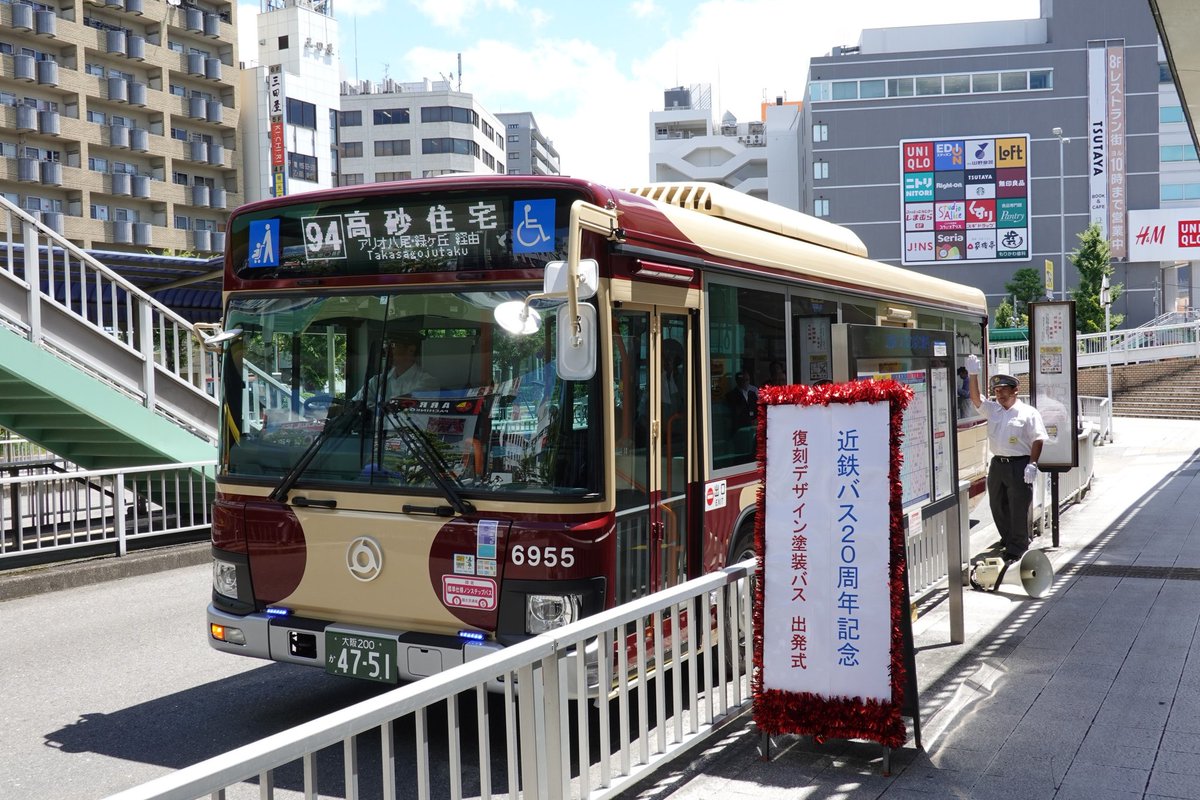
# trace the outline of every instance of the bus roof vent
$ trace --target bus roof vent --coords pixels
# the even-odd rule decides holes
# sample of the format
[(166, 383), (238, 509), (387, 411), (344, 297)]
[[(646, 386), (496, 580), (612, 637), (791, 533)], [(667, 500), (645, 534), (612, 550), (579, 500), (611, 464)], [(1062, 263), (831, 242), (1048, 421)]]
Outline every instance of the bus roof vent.
[(860, 238), (847, 229), (824, 220), (748, 195), (718, 184), (698, 182), (664, 182), (624, 188), (624, 191), (655, 201), (700, 213), (867, 258), (867, 248)]

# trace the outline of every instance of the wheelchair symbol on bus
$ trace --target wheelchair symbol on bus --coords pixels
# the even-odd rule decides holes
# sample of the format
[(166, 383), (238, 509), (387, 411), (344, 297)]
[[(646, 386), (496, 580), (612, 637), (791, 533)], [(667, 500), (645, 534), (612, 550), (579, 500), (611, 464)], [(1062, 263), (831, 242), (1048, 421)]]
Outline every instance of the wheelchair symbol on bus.
[(526, 253), (549, 252), (554, 251), (554, 240), (555, 200), (550, 199), (542, 200), (524, 200), (515, 202), (514, 215), (513, 242), (512, 247), (513, 253)]

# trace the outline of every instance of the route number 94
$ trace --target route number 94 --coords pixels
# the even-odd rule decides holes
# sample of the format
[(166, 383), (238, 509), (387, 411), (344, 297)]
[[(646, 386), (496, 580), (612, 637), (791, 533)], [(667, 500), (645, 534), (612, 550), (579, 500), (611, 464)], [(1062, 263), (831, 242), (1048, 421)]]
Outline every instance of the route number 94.
[(527, 565), (535, 567), (541, 565), (551, 568), (558, 566), (570, 569), (575, 563), (574, 547), (557, 547), (553, 546), (541, 547), (534, 545), (517, 545), (511, 548), (511, 562), (517, 566)]

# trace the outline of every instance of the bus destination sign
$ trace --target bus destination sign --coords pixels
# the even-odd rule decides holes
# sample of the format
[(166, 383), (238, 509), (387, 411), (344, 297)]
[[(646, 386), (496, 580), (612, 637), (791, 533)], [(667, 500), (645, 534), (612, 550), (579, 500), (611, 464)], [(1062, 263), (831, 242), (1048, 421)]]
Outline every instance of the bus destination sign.
[(507, 196), (476, 198), (425, 195), (387, 198), (357, 197), (349, 202), (298, 204), (283, 211), (260, 212), (235, 228), (235, 265), (239, 248), (237, 227), (246, 233), (241, 268), (255, 272), (249, 278), (271, 271), (318, 273), (408, 272), (470, 268), (513, 256), (554, 258), (560, 245), (560, 229), (556, 217), (564, 203), (556, 198), (514, 198)]

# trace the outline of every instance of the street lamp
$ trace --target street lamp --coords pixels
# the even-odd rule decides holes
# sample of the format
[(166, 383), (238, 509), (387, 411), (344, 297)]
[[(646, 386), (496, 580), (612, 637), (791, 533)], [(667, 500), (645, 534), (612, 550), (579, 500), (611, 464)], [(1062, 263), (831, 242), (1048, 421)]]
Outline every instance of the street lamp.
[(1100, 297), (1100, 301), (1105, 310), (1106, 354), (1106, 374), (1108, 413), (1108, 425), (1107, 438), (1110, 444), (1113, 440), (1112, 423), (1113, 412), (1112, 385), (1112, 356), (1111, 319), (1110, 315), (1111, 305), (1111, 295), (1109, 277), (1105, 274), (1102, 278)]
[(1069, 137), (1064, 137), (1062, 128), (1057, 126), (1052, 129), (1052, 133), (1057, 137), (1059, 145), (1060, 189), (1060, 271), (1061, 299), (1066, 301), (1066, 270), (1065, 263), (1066, 259), (1065, 252), (1066, 248), (1065, 235), (1065, 208), (1064, 199), (1065, 195), (1064, 186), (1065, 171), (1063, 145), (1071, 141)]

